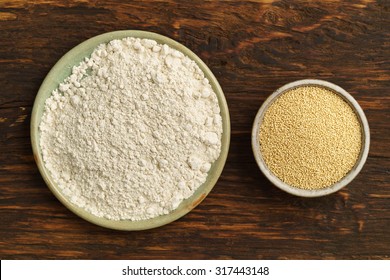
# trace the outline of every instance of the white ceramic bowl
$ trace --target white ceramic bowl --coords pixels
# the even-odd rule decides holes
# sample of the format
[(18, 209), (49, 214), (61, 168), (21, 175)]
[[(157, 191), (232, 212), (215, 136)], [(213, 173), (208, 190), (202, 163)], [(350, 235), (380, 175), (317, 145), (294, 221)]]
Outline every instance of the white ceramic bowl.
[[(365, 115), (362, 109), (354, 98), (350, 94), (340, 87), (332, 83), (322, 80), (307, 79), (303, 80), (300, 80), (284, 85), (273, 93), (263, 104), (260, 108), (255, 118), (252, 130), (252, 147), (255, 159), (262, 173), (277, 187), (291, 194), (304, 197), (315, 197), (327, 195), (336, 192), (351, 182), (361, 170), (367, 158), (369, 150), (370, 138), (369, 126)], [(360, 123), (362, 130), (362, 148), (358, 159), (354, 167), (339, 181), (328, 187), (320, 189), (303, 189), (291, 186), (287, 184), (274, 175), (267, 166), (261, 154), (259, 138), (259, 129), (262, 123), (265, 114), (268, 108), (281, 94), (294, 88), (311, 85), (312, 86), (319, 86), (330, 90), (337, 94), (341, 97), (352, 107), (356, 114)]]

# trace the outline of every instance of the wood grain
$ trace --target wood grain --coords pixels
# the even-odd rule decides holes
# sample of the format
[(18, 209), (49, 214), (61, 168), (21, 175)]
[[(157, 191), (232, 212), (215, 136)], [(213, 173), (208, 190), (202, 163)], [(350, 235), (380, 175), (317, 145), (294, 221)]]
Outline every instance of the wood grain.
[[(390, 259), (390, 135), (389, 131), (390, 109), (390, 5), (388, 1), (253, 1), (249, 2), (233, 1), (158, 1), (108, 1), (0, 0), (0, 259), (196, 259)], [(106, 32), (120, 29), (138, 29), (157, 32), (177, 40), (197, 53), (216, 75), (226, 95), (231, 115), (232, 137), (228, 161), (220, 179), (211, 193), (197, 208), (181, 219), (161, 228), (140, 232), (120, 232), (97, 227), (79, 218), (66, 209), (49, 191), (38, 172), (31, 151), (29, 133), (29, 120), (34, 99), (44, 77), (57, 60), (71, 48), (90, 37)], [(334, 82), (349, 91), (363, 107), (370, 125), (372, 141), (368, 160), (360, 175), (345, 189), (323, 198), (305, 199), (286, 194), (271, 185), (259, 171), (251, 153), (250, 136), (252, 122), (259, 107), (268, 95), (284, 84), (301, 78), (317, 78)]]

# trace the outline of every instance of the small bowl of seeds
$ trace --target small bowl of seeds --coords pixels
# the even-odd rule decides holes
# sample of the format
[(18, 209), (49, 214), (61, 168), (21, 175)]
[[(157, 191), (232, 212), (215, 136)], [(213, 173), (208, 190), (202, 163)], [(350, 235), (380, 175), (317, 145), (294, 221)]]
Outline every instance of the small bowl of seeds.
[(257, 163), (261, 171), (274, 185), (291, 194), (304, 197), (315, 197), (327, 195), (336, 192), (351, 182), (361, 170), (368, 156), (370, 137), (368, 122), (362, 109), (354, 98), (342, 88), (332, 83), (320, 80), (306, 79), (286, 84), (274, 92), (262, 105), (255, 118), (252, 131), (252, 148)]

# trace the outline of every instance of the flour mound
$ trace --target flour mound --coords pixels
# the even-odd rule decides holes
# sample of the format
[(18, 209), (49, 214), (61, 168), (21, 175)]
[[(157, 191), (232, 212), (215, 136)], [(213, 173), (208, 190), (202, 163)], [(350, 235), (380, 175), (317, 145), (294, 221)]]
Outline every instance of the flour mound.
[(180, 52), (156, 41), (129, 37), (99, 45), (89, 57), (73, 68), (70, 76), (66, 78), (45, 102), (45, 108), (40, 125), (40, 144), (45, 165), (64, 194), (74, 204), (99, 217), (104, 217), (111, 220), (144, 220), (167, 214), (178, 207), (183, 200), (189, 198), (206, 179), (212, 164), (220, 155), (221, 147), (222, 123), (217, 97), (207, 79), (196, 63)]

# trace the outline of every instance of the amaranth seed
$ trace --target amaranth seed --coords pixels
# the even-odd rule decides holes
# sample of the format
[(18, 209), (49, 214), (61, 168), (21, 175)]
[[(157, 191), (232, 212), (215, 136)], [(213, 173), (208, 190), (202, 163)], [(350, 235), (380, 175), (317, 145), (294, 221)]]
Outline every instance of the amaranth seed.
[(357, 161), (361, 150), (362, 142), (362, 133), (359, 121), (351, 106), (340, 96), (328, 89), (317, 86), (301, 86), (283, 93), (269, 107), (265, 113), (259, 134), (261, 154), (270, 171), (287, 184), (301, 189), (319, 189), (328, 187), (339, 181), (353, 168)]

